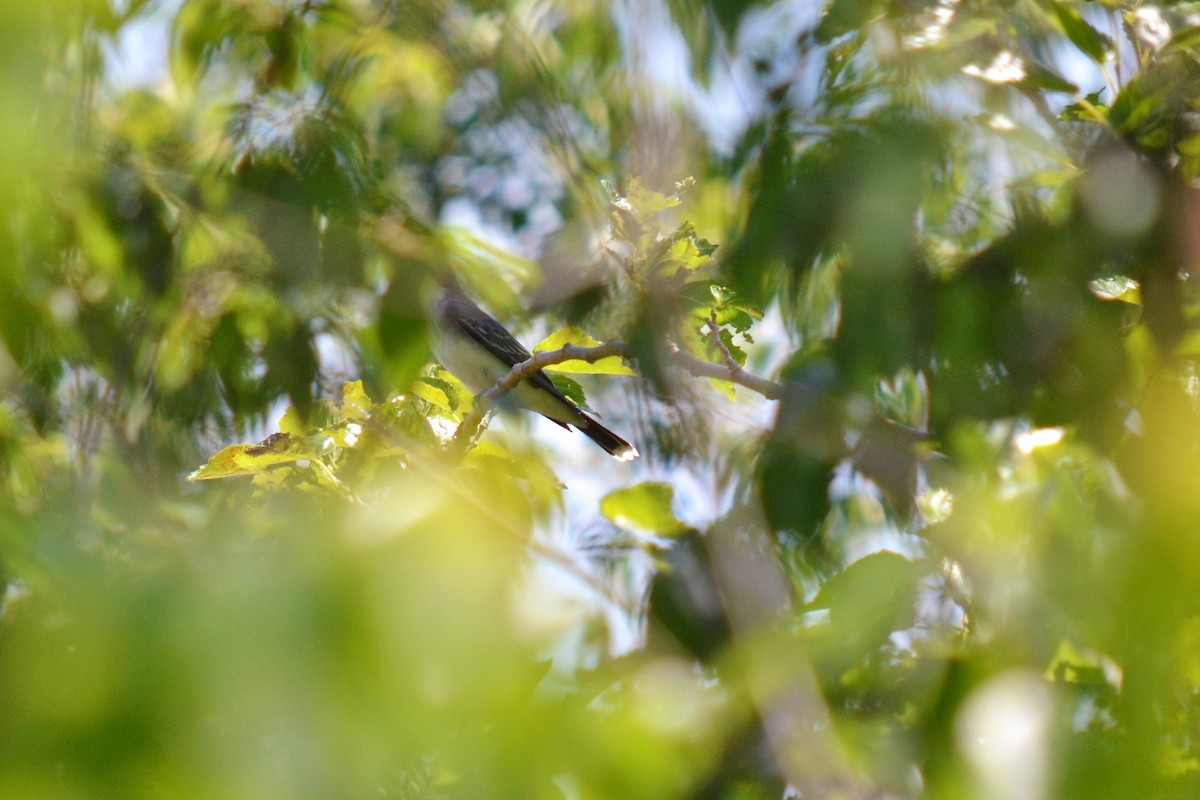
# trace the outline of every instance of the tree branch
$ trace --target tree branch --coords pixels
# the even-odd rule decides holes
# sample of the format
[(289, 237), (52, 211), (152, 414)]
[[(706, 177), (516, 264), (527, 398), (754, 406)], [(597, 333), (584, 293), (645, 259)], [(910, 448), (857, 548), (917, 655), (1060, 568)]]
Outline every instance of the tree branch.
[(745, 387), (770, 400), (781, 400), (784, 394), (783, 384), (753, 374), (738, 366), (721, 365), (701, 359), (680, 349), (671, 342), (668, 346), (668, 353), (675, 364), (696, 377), (705, 377), (723, 380)]
[(711, 363), (682, 352), (675, 346), (676, 360), (678, 364), (681, 356), (690, 359), (691, 365), (679, 364), (695, 375), (701, 375), (692, 368), (704, 370), (704, 376), (726, 380), (753, 390), (768, 399), (779, 400), (783, 395), (783, 386), (777, 383), (749, 373), (739, 364), (722, 339), (715, 310), (710, 312), (708, 323), (711, 339), (722, 354), (726, 363), (725, 371), (729, 376), (711, 374), (711, 369), (718, 366)]
[[(498, 382), (475, 397), (475, 408), (462, 420), (453, 438), (463, 447), (473, 439), (485, 416), (497, 400), (521, 382), (547, 367), (574, 360), (592, 363), (614, 356), (629, 358), (633, 349), (625, 342), (614, 340), (591, 347), (569, 344), (557, 350), (540, 352), (517, 364)], [(728, 381), (756, 392), (769, 400), (780, 400), (783, 396), (784, 388), (781, 384), (752, 374), (740, 367), (723, 346), (727, 363), (723, 365), (704, 360), (679, 349), (673, 342), (667, 342), (666, 349), (670, 360), (677, 366), (694, 376)]]
[(477, 399), (489, 405), (516, 386), (520, 381), (530, 377), (545, 368), (573, 360), (580, 360), (593, 363), (612, 356), (629, 357), (629, 348), (625, 343), (618, 341), (612, 341), (591, 347), (569, 344), (557, 350), (536, 353), (529, 359), (514, 366), (507, 375), (493, 386), (479, 395)]

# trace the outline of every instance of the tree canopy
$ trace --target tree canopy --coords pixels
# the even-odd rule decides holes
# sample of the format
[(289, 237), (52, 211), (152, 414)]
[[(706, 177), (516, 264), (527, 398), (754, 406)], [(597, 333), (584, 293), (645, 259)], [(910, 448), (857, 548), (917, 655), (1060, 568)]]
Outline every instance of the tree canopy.
[[(603, 2), (382, 0), (49, 0), (4, 6), (0, 51), (0, 797), (330, 798), (1194, 797), (1200, 784), (1200, 397), (1200, 3), (1049, 0)], [(451, 274), (536, 354), (478, 397), (430, 356), (429, 300)], [(509, 408), (509, 389), (543, 367), (563, 393), (634, 443), (643, 458), (618, 464), (582, 438)]]

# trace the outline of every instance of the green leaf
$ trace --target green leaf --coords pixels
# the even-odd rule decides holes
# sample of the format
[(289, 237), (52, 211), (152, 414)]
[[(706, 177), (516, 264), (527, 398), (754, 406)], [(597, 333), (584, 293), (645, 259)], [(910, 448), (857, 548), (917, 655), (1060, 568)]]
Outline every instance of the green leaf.
[(1061, 163), (1070, 164), (1069, 160), (1064, 152), (1060, 143), (1052, 141), (1029, 126), (1013, 124), (1009, 118), (991, 114), (982, 114), (969, 117), (970, 121), (980, 124), (994, 134), (1007, 141), (1013, 142)]
[(672, 509), (673, 497), (673, 488), (670, 484), (658, 482), (645, 482), (611, 492), (602, 499), (600, 505), (601, 513), (617, 527), (630, 532), (647, 532), (662, 536), (675, 536), (688, 531), (689, 527), (675, 516)]
[(742, 302), (738, 295), (728, 287), (711, 280), (689, 281), (681, 290), (681, 295), (694, 304), (690, 312), (697, 324), (702, 325), (715, 313), (717, 325), (729, 325), (737, 332), (744, 333), (750, 329), (754, 322), (762, 318), (762, 311), (754, 305)]
[(1066, 121), (1078, 121), (1098, 123), (1107, 123), (1110, 108), (1099, 100), (1105, 90), (1103, 88), (1088, 94), (1080, 100), (1067, 106), (1060, 112), (1059, 119)]
[(485, 304), (495, 310), (505, 312), (519, 307), (518, 296), (512, 287), (529, 285), (539, 273), (537, 265), (527, 259), (498, 247), (466, 228), (442, 225), (437, 228), (432, 239), (441, 256), (453, 270)]
[(1181, 156), (1188, 157), (1194, 157), (1200, 155), (1200, 132), (1193, 132), (1179, 138), (1175, 143), (1175, 149)]
[(374, 403), (366, 393), (361, 379), (344, 383), (343, 388), (343, 401), (341, 411), (342, 418), (348, 420), (366, 420), (375, 407)]
[[(747, 354), (733, 340), (733, 334), (729, 331), (721, 328), (719, 332), (721, 342), (725, 349), (739, 366), (745, 366), (747, 359)], [(724, 361), (724, 352), (716, 354)]]
[(303, 436), (309, 432), (309, 427), (294, 406), (289, 406), (280, 420), (279, 425), (280, 433), (286, 435)]
[(1144, 147), (1163, 147), (1170, 141), (1177, 123), (1178, 100), (1195, 85), (1190, 71), (1183, 64), (1184, 59), (1175, 58), (1160, 60), (1128, 81), (1114, 99), (1109, 114), (1109, 120), (1115, 131)]
[(714, 378), (709, 378), (709, 382), (715, 389), (723, 394), (730, 400), (736, 400), (736, 384), (730, 381)]
[(761, 318), (761, 312), (754, 308), (728, 305), (716, 308), (716, 320), (718, 325), (730, 325), (736, 332), (745, 333), (751, 328), (755, 321)]
[(300, 46), (298, 41), (296, 16), (290, 13), (284, 15), (282, 23), (264, 33), (270, 55), (264, 78), (266, 86), (290, 91), (294, 90), (299, 64)]
[(914, 624), (917, 587), (922, 571), (922, 567), (894, 552), (880, 551), (860, 559), (824, 583), (817, 595), (805, 610), (828, 609), (828, 624), (809, 629), (814, 660), (823, 673), (843, 683), (852, 681), (855, 673), (864, 668), (864, 659), (868, 660), (884, 646), (893, 632), (909, 628)]
[[(546, 367), (546, 372), (582, 374), (598, 374), (631, 375), (637, 374), (618, 356), (611, 356), (594, 362), (589, 362), (578, 359), (574, 359)], [(594, 347), (600, 343), (580, 328), (573, 326), (567, 326), (552, 333), (533, 348), (535, 353), (556, 351), (567, 345), (574, 345), (582, 347)]]
[(1110, 43), (1108, 39), (1089, 25), (1082, 17), (1077, 9), (1056, 0), (1039, 0), (1038, 4), (1052, 25), (1066, 36), (1079, 49), (1098, 63), (1103, 63), (1110, 48)]
[(421, 381), (444, 392), (448, 400), (450, 409), (455, 414), (462, 412), (473, 403), (474, 395), (460, 380), (451, 373), (438, 365), (434, 375), (419, 376)]
[(625, 199), (639, 216), (646, 217), (666, 209), (680, 205), (681, 201), (677, 195), (668, 195), (646, 188), (638, 178), (630, 178), (626, 190)]
[(243, 475), (252, 475), (281, 464), (290, 463), (311, 458), (313, 454), (304, 439), (284, 433), (275, 433), (259, 444), (239, 444), (226, 447), (210, 458), (206, 464), (188, 475), (188, 481), (208, 480)]
[(817, 42), (826, 43), (844, 34), (861, 30), (872, 19), (882, 14), (885, 5), (879, 0), (834, 0), (827, 7), (815, 32)]
[[(710, 263), (712, 254), (716, 248), (705, 240), (698, 237), (691, 223), (686, 223), (669, 237), (672, 242), (666, 253), (667, 259), (679, 267), (689, 271), (693, 271)], [(667, 270), (669, 275), (676, 270)]]
[(431, 379), (421, 376), (416, 379), (411, 388), (412, 394), (433, 406), (444, 410), (453, 413), (454, 409), (451, 405), (449, 396), (444, 388), (436, 385)]
[(575, 345), (585, 347), (593, 347), (600, 343), (589, 334), (576, 326), (565, 326), (552, 333), (535, 346), (534, 352), (550, 351), (559, 349), (567, 345)]
[(578, 382), (564, 375), (558, 374), (554, 374), (549, 376), (557, 388), (571, 401), (584, 410), (591, 411), (586, 401), (586, 397), (582, 387)]
[(200, 72), (208, 51), (216, 40), (221, 31), (219, 13), (212, 2), (194, 0), (181, 7), (174, 20), (173, 45), (169, 52), (170, 71), (177, 89), (189, 88)]
[(489, 473), (507, 475), (539, 485), (557, 495), (565, 487), (540, 459), (514, 456), (511, 450), (493, 438), (484, 438), (474, 443), (464, 458), (463, 466), (476, 468)]
[(1026, 61), (1026, 77), (1020, 82), (1021, 86), (1031, 89), (1072, 94), (1077, 94), (1080, 88), (1048, 68), (1034, 62)]
[(806, 606), (806, 610), (829, 609), (831, 617), (852, 620), (875, 613), (894, 614), (899, 611), (907, 612), (901, 616), (911, 616), (911, 609), (902, 609), (880, 601), (890, 599), (910, 601), (916, 589), (915, 583), (920, 573), (919, 566), (897, 553), (885, 550), (863, 557), (824, 583), (818, 593)]
[(1160, 55), (1176, 52), (1185, 51), (1191, 51), (1200, 46), (1200, 26), (1189, 26), (1176, 33), (1168, 43), (1163, 48)]

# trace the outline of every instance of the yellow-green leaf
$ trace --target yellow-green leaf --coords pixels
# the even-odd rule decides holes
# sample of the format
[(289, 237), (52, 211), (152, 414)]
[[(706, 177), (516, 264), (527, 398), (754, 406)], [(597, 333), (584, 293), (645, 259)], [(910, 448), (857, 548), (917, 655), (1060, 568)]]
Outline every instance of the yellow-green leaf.
[[(583, 374), (603, 374), (632, 375), (637, 374), (618, 356), (611, 356), (592, 363), (577, 359), (567, 361), (547, 367), (545, 371), (552, 372)], [(600, 343), (583, 330), (573, 326), (567, 326), (552, 333), (534, 348), (535, 353), (555, 351), (567, 345), (574, 345), (582, 347), (594, 347)]]
[(453, 412), (448, 395), (445, 391), (422, 378), (418, 378), (411, 387), (412, 394), (432, 405), (448, 412)]
[(676, 536), (688, 530), (688, 526), (675, 516), (672, 509), (673, 499), (673, 488), (670, 484), (658, 482), (646, 482), (614, 491), (603, 498), (600, 504), (601, 513), (616, 526), (628, 531), (652, 533), (661, 536)]
[(730, 381), (723, 380), (715, 378), (710, 378), (709, 381), (712, 386), (726, 396), (731, 400), (736, 399), (736, 385)]
[(681, 202), (679, 197), (675, 195), (667, 195), (647, 188), (636, 178), (630, 178), (625, 197), (639, 215), (646, 216), (657, 213), (660, 211), (678, 206)]
[(690, 223), (685, 223), (668, 251), (669, 256), (679, 267), (689, 271), (693, 271), (711, 262), (711, 253), (706, 253), (698, 245), (694, 230)]
[(206, 480), (255, 474), (274, 466), (310, 458), (312, 453), (303, 439), (284, 433), (275, 433), (259, 444), (237, 444), (226, 447), (210, 458), (208, 462), (188, 476), (189, 480)]
[(343, 400), (341, 415), (345, 420), (366, 420), (375, 407), (374, 403), (366, 393), (361, 380), (344, 382), (343, 389)]
[(304, 423), (298, 411), (293, 407), (289, 406), (281, 418), (279, 423), (280, 433), (286, 435), (301, 436), (307, 434), (309, 429)]

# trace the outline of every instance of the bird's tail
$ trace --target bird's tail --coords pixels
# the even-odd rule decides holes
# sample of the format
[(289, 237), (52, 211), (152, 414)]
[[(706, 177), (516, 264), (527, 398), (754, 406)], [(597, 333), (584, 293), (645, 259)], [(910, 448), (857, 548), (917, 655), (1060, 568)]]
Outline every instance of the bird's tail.
[(572, 422), (576, 427), (610, 455), (620, 461), (630, 461), (639, 457), (639, 453), (635, 447), (619, 436), (582, 411), (579, 411), (579, 419)]

